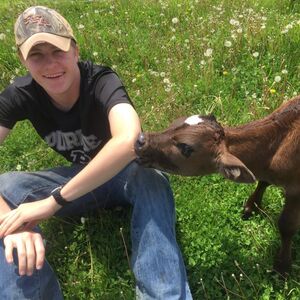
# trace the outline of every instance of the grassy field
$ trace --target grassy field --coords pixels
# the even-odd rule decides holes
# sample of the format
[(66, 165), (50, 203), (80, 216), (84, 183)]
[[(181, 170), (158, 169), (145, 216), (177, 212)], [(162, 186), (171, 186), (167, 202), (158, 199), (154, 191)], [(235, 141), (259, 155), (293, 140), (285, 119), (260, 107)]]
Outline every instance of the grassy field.
[[(81, 59), (87, 59), (113, 67), (123, 80), (140, 116), (145, 130), (160, 130), (176, 117), (183, 115), (213, 113), (223, 125), (237, 125), (265, 116), (282, 103), (300, 92), (300, 0), (253, 0), (129, 1), (1, 1), (0, 7), (0, 91), (15, 77), (25, 73), (19, 62), (15, 51), (13, 33), (13, 23), (18, 14), (29, 5), (43, 4), (55, 8), (67, 18), (72, 25), (80, 47)], [(217, 175), (200, 178), (171, 177), (177, 208), (177, 235), (185, 258), (189, 280), (194, 299), (300, 299), (300, 240), (298, 235), (294, 241), (293, 251), (295, 255), (292, 275), (284, 282), (270, 272), (273, 259), (279, 245), (279, 235), (275, 224), (283, 203), (282, 191), (274, 187), (269, 188), (264, 198), (264, 212), (247, 221), (242, 221), (240, 216), (243, 203), (256, 186), (243, 184), (239, 185), (224, 180)], [(127, 252), (130, 256), (130, 238), (129, 233), (130, 211), (124, 210), (98, 212), (100, 216), (77, 219), (52, 219), (42, 224), (48, 244), (48, 258), (58, 274), (66, 299), (96, 299), (105, 300), (134, 299), (134, 280), (128, 262)], [(17, 125), (14, 131), (1, 148), (0, 164), (1, 172), (12, 170), (37, 170), (66, 162), (46, 147), (26, 121)]]

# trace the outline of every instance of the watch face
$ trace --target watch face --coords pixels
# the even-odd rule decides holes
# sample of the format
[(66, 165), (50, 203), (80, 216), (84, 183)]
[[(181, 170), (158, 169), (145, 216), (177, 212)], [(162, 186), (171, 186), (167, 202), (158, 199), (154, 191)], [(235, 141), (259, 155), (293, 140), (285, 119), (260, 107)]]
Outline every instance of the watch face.
[(51, 194), (55, 200), (59, 205), (63, 206), (70, 203), (71, 202), (69, 202), (61, 196), (60, 192), (62, 188), (62, 186), (59, 186), (59, 187), (53, 190)]
[(53, 195), (55, 193), (59, 192), (60, 193), (61, 188), (62, 190), (62, 186), (60, 186), (56, 187), (53, 191), (52, 189), (51, 195)]

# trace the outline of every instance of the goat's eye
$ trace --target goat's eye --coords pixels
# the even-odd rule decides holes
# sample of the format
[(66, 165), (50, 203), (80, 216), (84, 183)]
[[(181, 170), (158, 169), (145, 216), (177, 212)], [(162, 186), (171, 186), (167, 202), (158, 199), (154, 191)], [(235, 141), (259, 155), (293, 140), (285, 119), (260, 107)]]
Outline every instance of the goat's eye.
[(193, 152), (194, 152), (193, 148), (189, 145), (184, 143), (179, 143), (176, 145), (179, 150), (181, 151), (182, 155), (183, 155), (188, 158), (192, 153)]

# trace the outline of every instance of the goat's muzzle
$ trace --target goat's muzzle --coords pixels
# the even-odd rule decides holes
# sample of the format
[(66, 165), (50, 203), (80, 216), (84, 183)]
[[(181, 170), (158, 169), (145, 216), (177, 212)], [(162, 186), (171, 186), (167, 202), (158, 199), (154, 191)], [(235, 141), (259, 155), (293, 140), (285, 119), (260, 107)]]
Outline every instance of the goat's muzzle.
[(140, 164), (142, 163), (142, 160), (140, 156), (142, 150), (144, 145), (145, 145), (146, 141), (146, 139), (144, 133), (140, 133), (138, 136), (134, 146), (135, 151), (137, 156), (136, 161), (137, 162)]
[(145, 145), (146, 139), (144, 133), (140, 133), (138, 136), (134, 146), (134, 148), (137, 154), (138, 154), (138, 152), (142, 150), (143, 146)]
[(145, 137), (144, 133), (140, 133), (138, 136), (136, 143), (136, 146), (140, 147), (144, 145), (145, 143)]

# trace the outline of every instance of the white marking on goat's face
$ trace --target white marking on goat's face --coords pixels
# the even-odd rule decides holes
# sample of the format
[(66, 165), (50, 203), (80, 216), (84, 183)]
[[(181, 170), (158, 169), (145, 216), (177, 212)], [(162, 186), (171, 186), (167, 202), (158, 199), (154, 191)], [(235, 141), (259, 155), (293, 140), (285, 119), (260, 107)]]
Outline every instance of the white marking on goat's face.
[(197, 124), (201, 123), (205, 121), (197, 115), (194, 115), (189, 117), (183, 122), (189, 125), (199, 125)]

